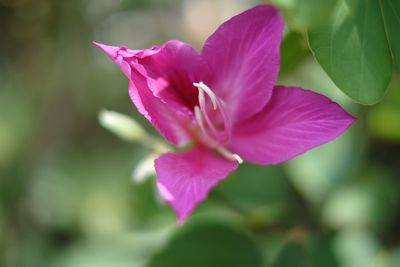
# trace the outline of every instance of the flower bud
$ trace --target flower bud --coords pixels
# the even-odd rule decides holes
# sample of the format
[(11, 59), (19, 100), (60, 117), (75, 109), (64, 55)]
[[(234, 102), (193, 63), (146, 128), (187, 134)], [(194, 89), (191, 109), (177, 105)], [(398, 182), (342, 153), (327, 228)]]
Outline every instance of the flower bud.
[(118, 136), (122, 139), (132, 142), (141, 142), (147, 140), (147, 135), (144, 129), (132, 118), (120, 113), (114, 111), (102, 110), (99, 114), (98, 118), (101, 125), (105, 128), (109, 130)]

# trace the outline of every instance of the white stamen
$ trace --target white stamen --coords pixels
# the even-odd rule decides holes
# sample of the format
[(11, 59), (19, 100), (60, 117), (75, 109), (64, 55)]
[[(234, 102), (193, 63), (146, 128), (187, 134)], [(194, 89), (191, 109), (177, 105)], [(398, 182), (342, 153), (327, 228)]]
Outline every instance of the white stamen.
[(244, 163), (243, 162), (243, 159), (237, 154), (233, 154), (232, 157), (240, 164)]
[(195, 106), (195, 109), (194, 107), (196, 121), (197, 121), (199, 125), (203, 125), (202, 114), (200, 109), (199, 106)]
[(216, 150), (221, 153), (221, 155), (230, 160), (236, 161), (240, 164), (244, 163), (243, 162), (243, 159), (237, 154), (235, 154), (226, 149), (227, 148), (222, 147), (218, 147)]
[[(220, 134), (216, 128), (208, 115), (206, 106), (206, 102), (205, 93), (209, 97), (212, 103), (214, 110), (220, 109), (222, 117), (224, 121), (224, 131), (228, 139), (230, 138), (230, 129), (229, 131), (230, 124), (222, 106), (221, 102), (214, 93), (207, 85), (202, 82), (197, 83), (192, 84), (199, 89), (198, 98), (199, 102), (199, 106), (194, 107), (195, 118), (202, 132), (204, 137), (211, 147), (216, 149), (222, 156), (228, 159), (233, 161), (237, 161), (239, 164), (243, 164), (243, 159), (237, 154), (231, 152), (222, 146), (216, 147), (216, 146), (220, 145), (218, 140)], [(214, 136), (210, 136), (210, 134), (209, 129)], [(206, 127), (208, 125), (208, 130)]]
[(215, 94), (213, 92), (207, 85), (202, 82), (196, 83), (194, 81), (193, 85), (199, 89), (199, 100), (201, 96), (204, 98), (204, 95), (201, 94), (204, 92), (209, 96), (211, 101), (213, 105), (214, 110), (218, 109), (217, 108), (217, 98)]
[(206, 102), (204, 92), (203, 90), (199, 90), (198, 94), (198, 98), (200, 107), (206, 106), (205, 105), (205, 100)]
[(198, 124), (199, 125), (204, 137), (206, 138), (207, 142), (209, 142), (213, 147), (216, 143), (216, 141), (208, 134), (204, 124), (203, 115), (199, 106), (195, 106), (194, 108), (195, 114), (195, 118)]

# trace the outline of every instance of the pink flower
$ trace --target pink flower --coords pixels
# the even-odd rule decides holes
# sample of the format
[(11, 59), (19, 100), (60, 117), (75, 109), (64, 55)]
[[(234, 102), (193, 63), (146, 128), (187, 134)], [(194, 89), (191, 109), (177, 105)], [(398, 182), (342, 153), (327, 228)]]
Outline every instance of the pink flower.
[(129, 94), (138, 111), (145, 116), (165, 139), (177, 146), (193, 144), (188, 151), (162, 154), (155, 162), (158, 188), (161, 194), (175, 210), (180, 222), (186, 219), (195, 207), (206, 198), (209, 191), (221, 180), (237, 168), (243, 160), (255, 164), (276, 164), (284, 162), (310, 149), (335, 139), (347, 129), (356, 120), (336, 103), (324, 96), (296, 87), (275, 86), (280, 64), (280, 46), (284, 24), (283, 20), (277, 9), (270, 5), (260, 5), (232, 18), (223, 24), (209, 37), (200, 53), (187, 44), (180, 41), (170, 41), (161, 46), (157, 46), (144, 50), (132, 50), (125, 47), (116, 47), (95, 43), (118, 65), (129, 80)]

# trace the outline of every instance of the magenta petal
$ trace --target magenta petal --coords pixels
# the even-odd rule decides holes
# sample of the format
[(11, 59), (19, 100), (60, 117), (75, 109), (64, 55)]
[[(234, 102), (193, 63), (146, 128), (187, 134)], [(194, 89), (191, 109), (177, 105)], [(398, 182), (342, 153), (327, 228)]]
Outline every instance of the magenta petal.
[(355, 122), (355, 118), (350, 115), (337, 104), (326, 97), (310, 91), (299, 88), (278, 86), (274, 88), (273, 96), (265, 108), (259, 113), (239, 125), (234, 129), (232, 142), (229, 147), (233, 151), (241, 156), (243, 159), (256, 164), (277, 164), (290, 159), (310, 149), (335, 139), (340, 135)]
[(198, 82), (204, 79), (209, 79), (210, 74), (205, 62), (194, 48), (187, 44), (177, 40), (173, 40), (166, 43), (159, 48), (158, 52), (151, 55), (139, 58), (137, 62), (142, 67), (147, 77), (151, 78), (149, 85), (155, 96), (159, 97), (164, 102), (172, 106), (185, 107), (192, 111), (197, 102), (198, 90), (192, 83)]
[(187, 126), (191, 122), (185, 110), (173, 109), (158, 98), (154, 96), (148, 85), (148, 79), (145, 77), (135, 69), (131, 69), (131, 81), (129, 85), (129, 94), (133, 103), (134, 103), (139, 112), (147, 118), (163, 137), (171, 143), (179, 146), (188, 142), (190, 138), (187, 134)]
[(202, 147), (198, 147), (188, 151), (179, 153), (167, 153), (162, 155), (155, 161), (155, 165), (157, 176), (157, 182), (160, 193), (165, 199), (174, 209), (178, 217), (179, 222), (183, 222), (197, 205), (207, 197), (208, 193), (218, 182), (224, 178), (231, 172), (237, 168), (238, 164), (237, 162), (227, 160), (221, 157), (216, 155)]
[(117, 55), (117, 53), (119, 49), (119, 47), (111, 46), (96, 42), (93, 42), (93, 44), (97, 46), (99, 48), (107, 55), (112, 59), (114, 59)]
[(194, 117), (193, 110), (197, 102), (198, 89), (192, 83), (198, 81), (205, 77), (209, 77), (209, 72), (205, 63), (199, 54), (191, 46), (179, 41), (170, 41), (159, 47), (153, 47), (149, 49), (141, 50), (133, 50), (123, 46), (118, 47), (95, 43), (107, 55), (119, 66), (122, 71), (130, 80), (129, 93), (133, 102), (138, 109), (168, 141), (175, 145), (184, 145), (189, 139), (188, 134), (191, 130), (194, 124)]
[(200, 55), (190, 46), (178, 41), (169, 41), (161, 47), (155, 47), (144, 50), (133, 50), (123, 46), (119, 47), (106, 45), (98, 43), (93, 43), (98, 47), (117, 64), (130, 81), (129, 90), (129, 94), (133, 102), (141, 114), (145, 116), (161, 134), (171, 143), (175, 145), (182, 145), (189, 141), (188, 132), (194, 120), (193, 111), (193, 106), (196, 102), (197, 98), (197, 90), (192, 83), (196, 76), (204, 73), (203, 69), (206, 69)]
[(121, 50), (124, 50), (125, 54), (129, 54), (130, 58), (131, 57), (135, 56), (138, 52), (138, 51), (131, 50), (124, 47), (111, 46), (100, 43), (94, 42), (92, 43), (95, 45), (99, 48), (112, 60), (119, 66), (121, 70), (129, 80), (131, 74), (130, 70), (130, 66), (123, 56), (119, 55), (121, 54)]
[(239, 121), (250, 117), (262, 109), (269, 100), (278, 75), (280, 63), (280, 46), (284, 24), (283, 19), (276, 8), (270, 5), (260, 5), (234, 17), (221, 25), (214, 34), (209, 37), (204, 46), (202, 55), (215, 75), (215, 80), (209, 84), (214, 91), (226, 102), (231, 110), (232, 115), (235, 121)]
[(141, 50), (134, 50), (130, 49), (125, 46), (111, 46), (96, 42), (92, 43), (97, 46), (99, 48), (110, 58), (115, 61), (115, 60), (119, 55), (126, 60), (128, 58), (138, 57), (141, 58), (152, 55), (158, 53), (159, 49), (159, 48), (155, 46), (149, 49)]
[(111, 46), (96, 42), (92, 43), (99, 48), (112, 60), (117, 64), (128, 79), (132, 78), (131, 77), (131, 63), (136, 63), (139, 59), (154, 55), (158, 53), (161, 50), (156, 46), (149, 49), (141, 50), (134, 50), (130, 49), (125, 46)]

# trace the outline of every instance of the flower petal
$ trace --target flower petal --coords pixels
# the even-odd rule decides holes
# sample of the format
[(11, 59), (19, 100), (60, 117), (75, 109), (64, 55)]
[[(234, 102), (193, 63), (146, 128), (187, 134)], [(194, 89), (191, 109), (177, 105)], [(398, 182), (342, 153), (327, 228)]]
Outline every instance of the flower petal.
[(355, 122), (355, 118), (350, 115), (337, 104), (326, 97), (310, 91), (299, 88), (278, 86), (274, 88), (273, 96), (270, 101), (261, 112), (241, 124), (234, 129), (232, 141), (228, 148), (240, 155), (243, 159), (256, 164), (277, 164), (290, 159), (310, 149), (335, 139)]
[(149, 87), (155, 95), (160, 98), (164, 102), (174, 106), (184, 106), (191, 110), (197, 103), (198, 90), (192, 83), (210, 79), (210, 73), (205, 62), (197, 51), (189, 45), (180, 41), (172, 40), (159, 47), (153, 47), (149, 49), (141, 50), (132, 50), (123, 46), (121, 47), (108, 46), (100, 43), (94, 43), (102, 50), (117, 64), (130, 80), (130, 72), (125, 69), (134, 68), (148, 79)]
[(144, 69), (146, 76), (150, 77), (152, 82), (149, 85), (155, 96), (161, 98), (164, 102), (174, 106), (184, 106), (193, 111), (194, 106), (198, 104), (197, 98), (198, 94), (198, 90), (192, 83), (205, 79), (209, 79), (210, 75), (207, 65), (198, 52), (194, 48), (189, 45), (179, 41), (174, 40), (166, 43), (159, 49), (158, 53), (138, 59), (137, 63), (141, 65)]
[(167, 140), (176, 145), (181, 145), (186, 143), (189, 138), (187, 135), (194, 124), (194, 107), (197, 103), (197, 96), (198, 92), (196, 87), (194, 87), (193, 82), (201, 80), (201, 77), (208, 77), (209, 73), (205, 63), (200, 56), (191, 46), (179, 41), (170, 41), (159, 47), (155, 47), (144, 50), (132, 50), (126, 47), (117, 47), (96, 43), (94, 44), (100, 48), (116, 63), (130, 80), (129, 93), (133, 102), (139, 110)]
[(155, 46), (149, 49), (139, 50), (134, 50), (130, 49), (125, 46), (111, 46), (96, 42), (92, 43), (97, 46), (99, 48), (110, 58), (115, 61), (118, 56), (121, 56), (121, 58), (126, 58), (124, 59), (136, 57), (142, 58), (143, 57), (150, 56), (159, 52), (159, 47)]
[(209, 37), (204, 46), (202, 51), (202, 55), (215, 75), (215, 80), (211, 81), (205, 81), (227, 104), (231, 109), (231, 113), (235, 121), (239, 121), (250, 117), (261, 110), (269, 100), (278, 75), (280, 63), (280, 46), (284, 24), (283, 19), (276, 8), (270, 5), (259, 5), (234, 17), (221, 25), (214, 34)]
[[(96, 42), (92, 43), (97, 46), (99, 48), (112, 60), (117, 64), (128, 79), (130, 79), (130, 67), (128, 58), (133, 58), (137, 56), (138, 54), (142, 52), (142, 50), (131, 50), (124, 46), (111, 46)], [(149, 51), (153, 51), (150, 48)]]
[(218, 182), (224, 178), (231, 172), (237, 168), (238, 163), (234, 161), (230, 161), (219, 156), (213, 154), (208, 150), (202, 147), (197, 147), (188, 151), (180, 153), (167, 153), (162, 155), (155, 161), (155, 165), (157, 176), (157, 183), (160, 193), (169, 203), (174, 209), (178, 217), (179, 222), (183, 222), (197, 205), (207, 197), (208, 193)]
[(188, 117), (185, 111), (182, 111), (178, 109), (173, 109), (157, 97), (154, 96), (148, 85), (148, 79), (136, 70), (132, 68), (131, 71), (131, 81), (129, 85), (129, 94), (133, 103), (134, 103), (140, 113), (147, 118), (163, 137), (171, 143), (178, 146), (183, 145), (189, 141), (188, 130), (187, 128), (191, 121)]

